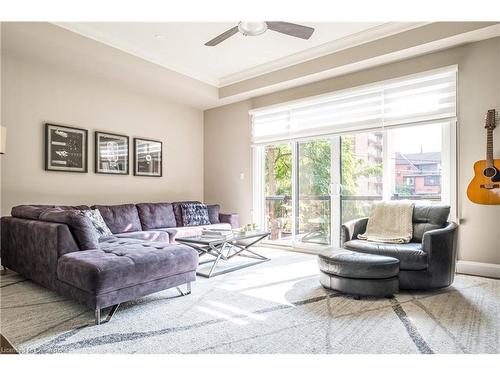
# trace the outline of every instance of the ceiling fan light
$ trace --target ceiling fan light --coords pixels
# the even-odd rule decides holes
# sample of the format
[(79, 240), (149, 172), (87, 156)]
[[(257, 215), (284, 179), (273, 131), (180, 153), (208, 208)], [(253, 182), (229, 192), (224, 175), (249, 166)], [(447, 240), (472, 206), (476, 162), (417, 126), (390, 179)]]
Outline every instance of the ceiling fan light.
[(266, 22), (263, 21), (259, 22), (254, 22), (240, 21), (238, 25), (238, 31), (244, 35), (247, 36), (257, 36), (263, 34), (266, 30), (267, 32), (267, 26)]

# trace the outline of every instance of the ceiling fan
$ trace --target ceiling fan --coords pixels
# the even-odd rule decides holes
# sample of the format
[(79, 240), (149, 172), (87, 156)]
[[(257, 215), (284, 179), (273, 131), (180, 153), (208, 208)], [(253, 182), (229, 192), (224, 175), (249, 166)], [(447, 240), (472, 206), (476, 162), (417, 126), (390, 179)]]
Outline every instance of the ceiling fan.
[(310, 38), (314, 31), (314, 28), (297, 24), (286, 22), (270, 21), (252, 22), (240, 21), (237, 26), (235, 26), (204, 44), (207, 46), (215, 46), (239, 32), (240, 33), (246, 36), (256, 36), (264, 33), (269, 29), (281, 33), (306, 40)]

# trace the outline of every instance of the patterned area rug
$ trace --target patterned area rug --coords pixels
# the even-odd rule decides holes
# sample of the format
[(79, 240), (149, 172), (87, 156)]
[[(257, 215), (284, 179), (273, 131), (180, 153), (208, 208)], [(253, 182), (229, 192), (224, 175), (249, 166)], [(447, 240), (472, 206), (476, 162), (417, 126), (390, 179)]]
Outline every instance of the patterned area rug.
[(359, 300), (323, 288), (319, 285), (316, 257), (312, 255), (260, 248), (272, 261), (209, 279), (200, 278), (193, 285), (193, 294), (179, 298), (176, 290), (163, 291), (122, 305), (111, 322), (98, 326), (93, 326), (93, 312), (85, 307), (49, 291), (11, 272), (1, 277), (1, 331), (21, 353), (489, 353), (500, 353), (500, 280), (458, 275), (452, 287), (434, 292), (401, 292), (391, 299), (363, 298)]

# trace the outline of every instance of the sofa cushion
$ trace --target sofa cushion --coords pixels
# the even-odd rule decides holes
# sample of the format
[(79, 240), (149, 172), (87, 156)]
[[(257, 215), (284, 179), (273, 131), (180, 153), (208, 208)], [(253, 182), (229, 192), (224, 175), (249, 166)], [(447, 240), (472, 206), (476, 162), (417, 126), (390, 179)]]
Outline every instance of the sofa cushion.
[(344, 243), (343, 248), (354, 251), (364, 253), (387, 256), (399, 259), (400, 263), (400, 269), (405, 270), (422, 270), (427, 268), (427, 254), (422, 249), (422, 245), (419, 243), (397, 244), (371, 242), (363, 240), (352, 240)]
[(414, 206), (413, 215), (413, 235), (412, 242), (421, 242), (425, 232), (436, 229), (443, 228), (448, 219), (450, 211), (450, 206), (444, 205), (417, 205)]
[(85, 205), (76, 205), (72, 206), (66, 205), (56, 205), (53, 207), (63, 210), (89, 210), (91, 209), (89, 206)]
[(220, 223), (219, 215), (220, 211), (220, 205), (216, 204), (212, 205), (207, 205), (209, 220), (211, 224), (216, 224)]
[(99, 236), (89, 218), (80, 210), (63, 210), (59, 208), (53, 208), (51, 209), (46, 209), (39, 217), (40, 220), (65, 224), (69, 227), (70, 231), (73, 235), (80, 249), (80, 250), (97, 249), (99, 246)]
[(48, 209), (54, 208), (54, 205), (20, 205), (14, 206), (11, 210), (11, 215), (14, 217), (34, 220), (38, 220), (41, 214)]
[(173, 202), (172, 204), (177, 227), (181, 227), (183, 226), (182, 213), (182, 207), (181, 209), (182, 204), (189, 203), (202, 203), (198, 201), (181, 201), (179, 202)]
[(92, 207), (99, 210), (105, 222), (113, 234), (138, 231), (142, 230), (141, 224), (136, 206), (133, 204), (123, 204), (121, 205), (96, 205)]
[(114, 237), (121, 238), (125, 238), (136, 239), (144, 241), (159, 242), (169, 242), (169, 236), (168, 232), (156, 230), (157, 231), (143, 231), (123, 233), (114, 235)]
[(200, 236), (202, 233), (203, 227), (199, 226), (193, 226), (189, 227), (181, 227), (169, 228), (165, 229), (169, 236), (169, 241), (174, 244), (177, 238), (181, 238), (195, 236)]
[(136, 205), (143, 230), (149, 230), (168, 227), (176, 227), (176, 221), (172, 204), (170, 203), (141, 203)]
[(183, 226), (192, 226), (209, 225), (210, 223), (207, 206), (201, 203), (186, 203), (181, 205), (182, 214)]
[(240, 227), (239, 219), (239, 215), (234, 213), (228, 214), (219, 213), (220, 222), (223, 223), (229, 223), (231, 227), (235, 229)]
[(82, 251), (64, 255), (58, 260), (57, 273), (58, 279), (77, 288), (91, 293), (102, 294), (128, 287), (188, 272), (194, 272), (198, 264), (198, 252), (186, 246), (163, 243), (144, 242), (137, 240), (115, 238), (102, 244), (99, 250)]

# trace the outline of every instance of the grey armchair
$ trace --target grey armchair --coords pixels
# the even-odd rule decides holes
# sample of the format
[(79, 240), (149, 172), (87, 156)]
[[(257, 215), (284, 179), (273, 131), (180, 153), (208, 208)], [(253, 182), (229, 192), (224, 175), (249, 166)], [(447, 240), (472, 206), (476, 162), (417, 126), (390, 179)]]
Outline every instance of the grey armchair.
[(341, 226), (341, 246), (346, 249), (359, 252), (389, 256), (400, 260), (399, 284), (400, 289), (434, 289), (450, 286), (454, 279), (456, 260), (456, 244), (457, 224), (447, 221), (450, 210), (450, 206), (436, 205), (416, 205), (413, 212), (413, 237), (410, 243), (402, 244), (377, 243), (358, 239), (358, 234), (365, 233), (368, 218), (363, 218), (350, 221)]

